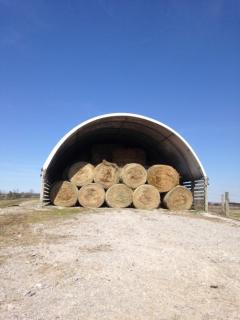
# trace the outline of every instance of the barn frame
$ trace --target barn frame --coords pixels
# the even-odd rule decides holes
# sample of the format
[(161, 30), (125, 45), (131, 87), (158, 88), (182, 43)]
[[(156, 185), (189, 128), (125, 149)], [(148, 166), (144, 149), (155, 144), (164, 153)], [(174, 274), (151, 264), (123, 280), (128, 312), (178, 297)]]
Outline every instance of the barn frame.
[(208, 188), (208, 179), (204, 169), (198, 157), (192, 148), (180, 134), (168, 126), (156, 120), (141, 115), (128, 113), (112, 113), (95, 117), (81, 123), (65, 134), (52, 150), (45, 162), (41, 170), (41, 188), (40, 197), (42, 205), (46, 205), (50, 204), (50, 194), (51, 185), (57, 180), (61, 180), (63, 171), (72, 163), (80, 160), (89, 161), (89, 155), (91, 147), (95, 144), (120, 144), (126, 146), (143, 148), (146, 152), (148, 161), (148, 165), (159, 163), (172, 165), (180, 173), (181, 179), (181, 183), (191, 190), (193, 195), (193, 208), (208, 211), (208, 198), (207, 194)]

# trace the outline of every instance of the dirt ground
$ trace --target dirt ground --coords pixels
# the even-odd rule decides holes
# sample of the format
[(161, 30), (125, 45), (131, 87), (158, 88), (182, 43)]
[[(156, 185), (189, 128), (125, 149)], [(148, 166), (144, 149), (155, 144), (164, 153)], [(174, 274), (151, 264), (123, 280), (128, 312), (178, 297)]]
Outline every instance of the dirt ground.
[(36, 201), (30, 201), (15, 207), (0, 208), (0, 239), (1, 243), (0, 260), (0, 319), (63, 319), (67, 320), (82, 319), (140, 320), (187, 319), (240, 319), (240, 221), (192, 212), (180, 214), (174, 214), (162, 209), (150, 211), (127, 209), (122, 210), (108, 209), (89, 210), (78, 208), (71, 209), (41, 208)]

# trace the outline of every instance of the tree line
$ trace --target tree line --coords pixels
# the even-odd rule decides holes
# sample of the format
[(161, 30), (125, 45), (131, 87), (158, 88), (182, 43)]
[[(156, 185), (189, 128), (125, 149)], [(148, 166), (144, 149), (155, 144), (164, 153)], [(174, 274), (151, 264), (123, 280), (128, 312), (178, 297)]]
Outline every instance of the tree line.
[(39, 193), (34, 192), (34, 191), (35, 190), (31, 189), (27, 192), (21, 192), (17, 189), (15, 189), (7, 192), (0, 190), (0, 199), (9, 199), (26, 198), (30, 198), (39, 197)]

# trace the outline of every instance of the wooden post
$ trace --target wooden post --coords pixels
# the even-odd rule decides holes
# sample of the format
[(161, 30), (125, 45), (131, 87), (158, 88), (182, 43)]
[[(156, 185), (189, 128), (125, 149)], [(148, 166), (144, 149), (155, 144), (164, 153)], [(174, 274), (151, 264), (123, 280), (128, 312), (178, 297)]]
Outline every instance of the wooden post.
[(222, 194), (221, 198), (222, 204), (222, 211), (224, 215), (228, 217), (229, 215), (229, 192), (224, 192), (226, 193)]
[(225, 192), (225, 198), (224, 196), (225, 200), (224, 206), (225, 212), (225, 214), (228, 218), (229, 214), (229, 192)]
[(223, 214), (225, 214), (224, 206), (225, 202), (225, 198), (223, 193), (221, 196), (221, 209)]

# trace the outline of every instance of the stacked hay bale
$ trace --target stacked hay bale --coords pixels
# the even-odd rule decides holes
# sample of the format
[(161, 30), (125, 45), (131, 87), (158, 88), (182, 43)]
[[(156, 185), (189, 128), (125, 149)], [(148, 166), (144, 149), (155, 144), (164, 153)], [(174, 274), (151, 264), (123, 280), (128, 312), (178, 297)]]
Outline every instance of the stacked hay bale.
[(167, 165), (152, 165), (148, 170), (148, 176), (147, 180), (149, 184), (155, 186), (158, 190), (163, 196), (163, 206), (171, 210), (177, 211), (178, 210), (187, 210), (191, 208), (193, 201), (193, 197), (191, 191), (185, 187), (179, 185), (180, 179), (179, 173), (172, 167)]
[[(66, 207), (78, 205), (88, 208), (97, 208), (104, 205), (114, 208), (124, 208), (132, 206), (138, 209), (156, 209), (161, 205), (170, 210), (186, 210), (191, 208), (193, 200), (191, 191), (185, 187), (180, 185), (180, 178), (179, 174), (172, 166), (157, 164), (150, 167), (148, 169), (139, 163), (128, 163), (121, 167), (114, 163), (104, 160), (95, 166), (93, 164), (84, 162), (78, 162), (72, 165), (67, 171), (68, 181), (65, 180), (54, 183), (51, 189), (50, 196), (51, 201), (54, 205)], [(63, 176), (66, 177), (66, 169)]]

